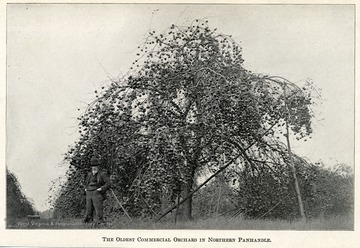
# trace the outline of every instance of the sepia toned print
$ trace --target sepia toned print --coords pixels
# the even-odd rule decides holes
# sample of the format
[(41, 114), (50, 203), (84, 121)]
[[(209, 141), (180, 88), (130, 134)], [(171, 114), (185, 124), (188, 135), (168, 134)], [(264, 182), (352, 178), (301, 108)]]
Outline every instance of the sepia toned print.
[[(305, 240), (307, 234), (316, 231), (315, 241), (338, 231), (350, 237), (349, 245), (354, 241), (355, 171), (355, 5), (177, 4), (24, 4), (6, 5), (6, 160), (5, 231), (14, 234), (25, 230), (25, 239), (29, 245), (54, 245), (35, 238), (26, 238), (27, 231), (40, 232), (44, 231), (77, 233), (94, 232), (89, 240), (78, 240), (79, 245), (99, 245), (136, 247), (141, 246), (215, 246), (236, 247), (245, 243), (258, 246), (276, 247), (283, 241), (279, 231), (289, 233), (286, 239)], [(71, 241), (65, 238), (60, 244), (67, 247)], [(315, 242), (312, 247), (322, 247)]]

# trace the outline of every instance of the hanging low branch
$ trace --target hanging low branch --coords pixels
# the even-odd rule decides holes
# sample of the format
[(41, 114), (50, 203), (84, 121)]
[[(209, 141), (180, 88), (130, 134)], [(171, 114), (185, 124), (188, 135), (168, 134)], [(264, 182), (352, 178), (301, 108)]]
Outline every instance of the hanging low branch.
[[(157, 222), (177, 207), (183, 203), (211, 180), (228, 167), (236, 161), (243, 153), (241, 153), (232, 159), (227, 163), (224, 166), (220, 167), (220, 169), (212, 175), (190, 193), (187, 198), (182, 199), (182, 200), (168, 209), (161, 215), (157, 218), (156, 217), (155, 222)], [(255, 142), (254, 142), (244, 149), (243, 152), (245, 152), (258, 142), (257, 141)], [(265, 136), (275, 125), (274, 123), (271, 127), (264, 132), (262, 136)]]

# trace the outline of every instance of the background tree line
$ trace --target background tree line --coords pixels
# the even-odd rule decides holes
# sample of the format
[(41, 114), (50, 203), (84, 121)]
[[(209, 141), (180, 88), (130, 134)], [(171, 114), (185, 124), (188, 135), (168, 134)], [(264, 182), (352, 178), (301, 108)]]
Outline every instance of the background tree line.
[(11, 224), (11, 223), (17, 219), (25, 218), (28, 215), (32, 215), (36, 213), (35, 209), (32, 202), (25, 196), (21, 189), (21, 187), (15, 174), (10, 171), (6, 168), (6, 211), (7, 225)]

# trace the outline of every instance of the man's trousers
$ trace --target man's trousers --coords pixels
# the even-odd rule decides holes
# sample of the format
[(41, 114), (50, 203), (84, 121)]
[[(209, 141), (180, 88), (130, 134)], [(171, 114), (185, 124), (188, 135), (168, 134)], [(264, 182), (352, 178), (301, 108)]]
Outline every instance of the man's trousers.
[[(103, 220), (103, 204), (104, 198), (101, 192), (100, 192), (96, 190), (92, 191), (86, 191), (86, 205), (85, 222), (90, 222), (88, 221), (94, 220), (95, 223), (104, 221)], [(93, 210), (95, 210), (95, 215), (93, 219), (93, 216)]]

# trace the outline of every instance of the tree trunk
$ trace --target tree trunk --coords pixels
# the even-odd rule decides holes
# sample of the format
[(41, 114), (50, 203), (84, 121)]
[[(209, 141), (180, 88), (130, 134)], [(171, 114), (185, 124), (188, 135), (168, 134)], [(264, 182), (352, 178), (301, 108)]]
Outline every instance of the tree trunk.
[(164, 186), (162, 187), (161, 202), (161, 211), (162, 215), (166, 211), (170, 204), (169, 205), (170, 200), (170, 196), (171, 196), (169, 191), (166, 186)]
[(192, 195), (189, 194), (193, 191), (192, 190), (194, 182), (194, 176), (195, 172), (194, 167), (193, 165), (189, 164), (188, 172), (186, 174), (186, 182), (182, 190), (182, 198), (184, 199), (188, 198), (182, 205), (181, 209), (180, 210), (181, 214), (181, 218), (183, 221), (187, 221), (192, 219)]
[[(183, 207), (184, 207), (183, 212), (183, 220), (191, 220), (192, 218), (192, 196), (191, 196), (184, 202)], [(184, 199), (188, 197), (190, 193), (192, 188), (190, 184), (189, 186), (189, 182), (185, 187), (183, 191), (183, 197)]]

